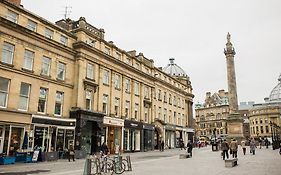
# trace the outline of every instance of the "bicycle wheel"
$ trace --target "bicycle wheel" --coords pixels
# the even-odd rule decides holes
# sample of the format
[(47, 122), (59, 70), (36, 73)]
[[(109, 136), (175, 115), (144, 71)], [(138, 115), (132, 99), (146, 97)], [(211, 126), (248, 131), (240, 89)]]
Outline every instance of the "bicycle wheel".
[(126, 159), (122, 159), (122, 163), (123, 162), (125, 166), (124, 165), (124, 170), (127, 171), (129, 170), (128, 161)]
[(117, 162), (119, 163), (114, 163), (113, 166), (113, 170), (115, 174), (122, 174), (125, 170), (125, 164), (122, 162)]
[(100, 174), (105, 175), (112, 175), (113, 173), (113, 164), (108, 162), (104, 162), (102, 166), (102, 168)]

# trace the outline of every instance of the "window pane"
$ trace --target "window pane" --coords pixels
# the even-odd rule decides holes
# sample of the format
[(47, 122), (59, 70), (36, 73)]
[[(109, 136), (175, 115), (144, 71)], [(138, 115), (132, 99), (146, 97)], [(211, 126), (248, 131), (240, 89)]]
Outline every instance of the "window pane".
[(25, 83), (21, 83), (20, 95), (24, 96), (28, 96), (29, 95), (29, 91), (30, 85)]
[(8, 91), (9, 79), (3, 78), (0, 77), (0, 93), (2, 91), (7, 92)]
[(43, 99), (39, 99), (38, 106), (38, 112), (45, 112), (45, 102), (47, 102)]
[(47, 28), (46, 27), (45, 33), (45, 37), (48, 37), (46, 38), (52, 39), (53, 37), (53, 33), (55, 32), (51, 30)]
[(6, 107), (7, 93), (4, 93), (0, 92), (0, 106), (2, 107)]
[(17, 23), (18, 18), (18, 14), (9, 10), (7, 15), (7, 19), (10, 21), (11, 21), (15, 23)]
[(62, 35), (61, 34), (60, 41), (61, 43), (65, 45), (67, 45), (68, 41), (68, 38)]
[(89, 64), (87, 64), (87, 78), (92, 79), (94, 78), (93, 74), (94, 70), (93, 69), (93, 65)]
[(55, 108), (55, 114), (57, 115), (61, 115), (62, 104), (61, 103), (57, 103), (56, 101)]
[(9, 64), (13, 64), (12, 63), (14, 52), (14, 45), (13, 45), (9, 43), (4, 42), (2, 53), (2, 62)]
[(34, 52), (28, 51), (30, 50), (25, 50), (24, 59), (24, 66), (23, 66), (25, 69), (32, 70), (34, 56)]
[(28, 21), (27, 27), (29, 30), (36, 31), (37, 25), (37, 23), (33, 22), (35, 21), (29, 20)]
[(61, 80), (64, 80), (65, 76), (65, 64), (61, 63), (58, 63), (58, 65), (57, 70), (58, 68), (57, 73), (57, 78)]
[(49, 76), (50, 66), (50, 62), (51, 62), (50, 58), (44, 57), (43, 56), (42, 64), (42, 68), (41, 72), (44, 76), (45, 75)]
[(27, 110), (28, 100), (28, 98), (26, 97), (21, 96), (20, 99), (19, 105), (19, 109), (26, 110)]

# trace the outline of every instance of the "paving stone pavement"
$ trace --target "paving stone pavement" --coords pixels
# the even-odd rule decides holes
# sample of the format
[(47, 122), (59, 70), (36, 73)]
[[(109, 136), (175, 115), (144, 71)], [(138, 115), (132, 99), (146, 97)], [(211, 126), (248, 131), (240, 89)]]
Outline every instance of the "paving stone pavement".
[[(256, 150), (256, 155), (249, 154), (249, 149), (248, 147), (246, 156), (242, 155), (242, 151), (239, 147), (238, 156), (238, 166), (231, 168), (226, 168), (223, 161), (220, 156), (220, 152), (212, 152), (210, 147), (203, 148), (195, 148), (193, 152), (193, 157), (188, 159), (179, 159), (179, 154), (186, 151), (177, 149), (166, 150), (163, 152), (156, 151), (137, 153), (123, 154), (123, 156), (130, 155), (131, 157), (133, 171), (124, 173), (124, 175), (184, 175), (188, 174), (193, 175), (281, 175), (281, 155), (279, 155), (278, 150), (266, 149), (264, 148)], [(61, 160), (54, 162), (33, 163), (25, 164), (24, 163), (12, 165), (0, 165), (0, 175), (31, 175), (35, 174), (46, 175), (79, 175), (83, 174), (83, 169), (85, 162), (84, 158), (73, 162), (69, 162), (66, 160)]]

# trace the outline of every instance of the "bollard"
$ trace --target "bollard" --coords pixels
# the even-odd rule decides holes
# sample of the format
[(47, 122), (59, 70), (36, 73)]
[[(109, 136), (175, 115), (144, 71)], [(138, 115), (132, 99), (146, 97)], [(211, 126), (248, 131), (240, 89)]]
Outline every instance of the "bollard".
[(130, 161), (130, 156), (126, 156), (127, 163), (128, 169), (127, 171), (132, 171), (131, 160)]

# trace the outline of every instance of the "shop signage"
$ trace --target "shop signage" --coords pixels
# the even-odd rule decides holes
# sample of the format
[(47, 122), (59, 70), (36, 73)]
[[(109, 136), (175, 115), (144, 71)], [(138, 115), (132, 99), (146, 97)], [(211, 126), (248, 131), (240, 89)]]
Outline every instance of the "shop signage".
[(47, 116), (33, 115), (32, 116), (32, 123), (44, 124), (49, 125), (66, 126), (68, 126), (75, 127), (76, 119), (62, 118), (51, 117)]
[(175, 131), (176, 129), (177, 128), (173, 125), (165, 125), (165, 130), (170, 130)]
[(151, 130), (155, 130), (155, 126), (150, 124), (143, 124), (143, 129)]
[(104, 117), (103, 123), (109, 125), (120, 126), (124, 126), (124, 120), (122, 119), (108, 117)]
[(139, 122), (136, 121), (126, 120), (125, 119), (124, 124), (125, 128), (130, 128), (139, 129), (143, 129), (143, 124)]

